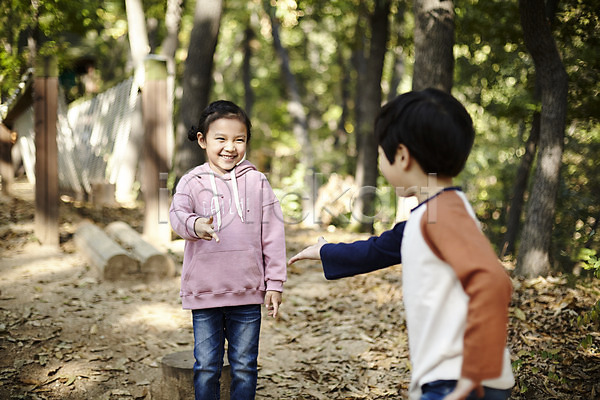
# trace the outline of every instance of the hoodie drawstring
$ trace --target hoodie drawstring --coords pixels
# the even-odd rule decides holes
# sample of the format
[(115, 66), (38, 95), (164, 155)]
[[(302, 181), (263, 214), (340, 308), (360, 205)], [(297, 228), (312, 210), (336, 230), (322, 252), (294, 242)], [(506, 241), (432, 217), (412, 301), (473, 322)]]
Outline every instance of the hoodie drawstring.
[(244, 222), (243, 215), (240, 202), (239, 200), (239, 196), (237, 182), (237, 178), (235, 174), (235, 167), (231, 172), (231, 180), (234, 199), (238, 215), (240, 218), (241, 222)]
[[(220, 231), (222, 223), (220, 209), (219, 197), (216, 185), (215, 175), (212, 171), (209, 176), (213, 195), (212, 201), (214, 209), (216, 213), (216, 227), (215, 231)], [(237, 179), (235, 172), (235, 167), (230, 171), (232, 189), (233, 193), (233, 200), (235, 204), (237, 212), (241, 222), (244, 222), (243, 214), (239, 198)], [(245, 154), (240, 162), (236, 164), (236, 168), (240, 164), (245, 160)]]
[(216, 186), (215, 175), (212, 171), (209, 176), (213, 194), (212, 201), (214, 209), (216, 213), (216, 227), (215, 231), (220, 231), (221, 223), (221, 218), (219, 198)]

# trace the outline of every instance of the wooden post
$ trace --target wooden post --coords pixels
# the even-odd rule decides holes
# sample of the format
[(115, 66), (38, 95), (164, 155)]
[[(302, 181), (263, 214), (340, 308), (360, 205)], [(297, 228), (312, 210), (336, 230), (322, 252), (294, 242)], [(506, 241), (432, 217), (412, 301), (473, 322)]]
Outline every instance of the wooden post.
[(17, 134), (9, 129), (3, 124), (0, 123), (0, 175), (2, 179), (2, 193), (10, 196), (11, 186), (14, 180), (14, 169), (12, 161), (12, 148), (17, 139)]
[(35, 190), (35, 226), (34, 231), (36, 236), (43, 245), (59, 246), (58, 217), (58, 153), (56, 137), (57, 133), (58, 79), (58, 66), (56, 58), (52, 56), (40, 56), (36, 61), (34, 76), (34, 125), (36, 154), (35, 175), (36, 179)]
[(168, 220), (168, 196), (163, 196), (166, 189), (166, 177), (168, 177), (170, 158), (168, 142), (168, 118), (172, 118), (167, 112), (167, 72), (166, 59), (156, 56), (148, 56), (145, 61), (145, 81), (142, 91), (142, 113), (144, 132), (144, 152), (142, 164), (142, 175), (141, 180), (145, 206), (144, 235), (149, 239), (164, 244), (170, 242), (171, 229)]

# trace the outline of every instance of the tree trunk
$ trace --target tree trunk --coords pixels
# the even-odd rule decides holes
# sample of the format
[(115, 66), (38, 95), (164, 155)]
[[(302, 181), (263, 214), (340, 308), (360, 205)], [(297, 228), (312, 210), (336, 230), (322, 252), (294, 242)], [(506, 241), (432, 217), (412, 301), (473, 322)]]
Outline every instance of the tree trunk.
[(252, 43), (255, 39), (255, 35), (249, 20), (246, 29), (243, 44), (243, 49), (244, 57), (242, 67), (242, 72), (244, 88), (244, 106), (247, 114), (251, 119), (255, 98), (254, 91), (251, 84), (252, 76), (251, 60), (252, 58)]
[(294, 136), (300, 147), (299, 156), (300, 163), (307, 169), (304, 178), (304, 187), (308, 191), (307, 196), (303, 196), (302, 206), (303, 224), (309, 225), (315, 222), (314, 207), (314, 203), (316, 200), (316, 188), (313, 187), (314, 157), (313, 147), (310, 141), (307, 116), (303, 106), (299, 86), (295, 76), (291, 70), (287, 51), (281, 42), (279, 31), (279, 22), (269, 0), (265, 0), (264, 3), (265, 10), (270, 17), (274, 47), (279, 59), (282, 78), (288, 94), (288, 101), (287, 110), (292, 117), (293, 123), (292, 129)]
[[(450, 0), (414, 0), (413, 11), (415, 21), (414, 36), (414, 46), (415, 58), (413, 69), (412, 89), (417, 91), (432, 87), (450, 93), (453, 85), (454, 57), (453, 53), (454, 39), (454, 2)], [(397, 206), (396, 220), (406, 219), (408, 209), (413, 199), (399, 198)]]
[[(399, 95), (398, 90), (405, 73), (405, 56), (403, 47), (399, 44), (402, 33), (405, 26), (405, 8), (408, 6), (402, 2), (397, 6), (398, 8), (394, 17), (390, 31), (392, 45), (391, 43), (392, 50), (390, 50), (393, 57), (391, 76), (389, 82), (389, 89), (387, 95), (387, 101), (391, 101)], [(396, 40), (392, 41), (395, 36)]]
[(415, 29), (414, 34), (415, 57), (413, 77), (413, 90), (422, 90), (430, 86), (450, 93), (453, 83), (454, 58), (453, 54), (454, 36), (454, 10), (453, 1), (445, 0), (414, 0), (414, 7)]
[[(355, 155), (358, 154), (361, 144), (360, 128), (362, 124), (361, 120), (363, 116), (362, 108), (362, 104), (365, 100), (361, 89), (365, 87), (367, 72), (367, 27), (368, 23), (367, 19), (368, 11), (364, 1), (360, 1), (355, 32), (355, 42), (352, 57), (352, 65), (356, 72), (356, 78), (354, 96), (354, 110), (355, 118), (354, 141)], [(357, 164), (357, 160), (354, 160), (354, 165), (351, 172), (356, 173)]]
[(134, 71), (143, 65), (144, 59), (149, 52), (149, 44), (144, 13), (141, 0), (125, 0), (128, 28), (128, 32), (132, 64)]
[(532, 191), (529, 201), (518, 255), (516, 273), (522, 276), (531, 277), (548, 274), (551, 270), (550, 257), (551, 238), (554, 218), (556, 199), (559, 183), (559, 174), (563, 149), (567, 102), (568, 78), (553, 38), (545, 12), (544, 0), (520, 0), (519, 4), (525, 43), (534, 61), (540, 89), (541, 100), (539, 152)]
[(522, 158), (517, 173), (508, 210), (507, 227), (500, 255), (501, 258), (514, 252), (516, 240), (518, 236), (525, 194), (527, 187), (528, 180), (539, 140), (540, 118), (539, 112), (535, 112), (533, 118), (530, 135), (525, 146), (525, 153)]
[(39, 19), (39, 2), (35, 1), (31, 1), (33, 14), (32, 17), (32, 27), (29, 29), (27, 29), (27, 49), (29, 53), (29, 58), (28, 62), (30, 67), (34, 67), (35, 60), (37, 59), (37, 52), (39, 43), (41, 40), (40, 36)]
[[(255, 95), (251, 84), (252, 78), (252, 74), (251, 61), (253, 52), (251, 43), (255, 39), (255, 35), (249, 20), (244, 35), (243, 45), (242, 46), (244, 55), (242, 65), (242, 78), (244, 89), (244, 110), (251, 120), (254, 104)], [(251, 143), (248, 143), (247, 156), (249, 156), (251, 151)]]
[(176, 179), (180, 178), (188, 170), (204, 162), (205, 156), (197, 144), (189, 141), (187, 137), (187, 133), (191, 126), (196, 126), (202, 111), (208, 105), (212, 84), (213, 58), (217, 43), (222, 11), (222, 0), (197, 0), (194, 18), (194, 23), (190, 38), (190, 43), (186, 60), (183, 81), (183, 91), (178, 122), (176, 129), (176, 148), (174, 166)]
[[(342, 111), (340, 118), (337, 125), (337, 129), (335, 135), (334, 147), (338, 150), (343, 142), (348, 147), (348, 133), (346, 127), (349, 115), (349, 104), (351, 99), (350, 82), (350, 77), (344, 56), (342, 51), (339, 51), (337, 57), (338, 64), (340, 69), (341, 78), (340, 93), (340, 100)], [(337, 165), (335, 169), (338, 170), (343, 165)], [(342, 164), (347, 166), (347, 163)], [(352, 171), (354, 171), (353, 167)], [(347, 147), (346, 152), (347, 154)]]
[(167, 0), (167, 8), (165, 16), (165, 25), (167, 33), (161, 44), (161, 55), (167, 57), (168, 63), (169, 73), (174, 72), (169, 63), (173, 62), (177, 48), (179, 43), (178, 36), (182, 13), (183, 0)]
[(360, 137), (360, 142), (355, 179), (358, 189), (354, 201), (352, 215), (353, 219), (352, 224), (364, 232), (373, 232), (373, 222), (375, 214), (375, 204), (378, 173), (378, 152), (376, 139), (373, 134), (374, 119), (380, 110), (382, 100), (381, 81), (389, 31), (390, 0), (377, 0), (375, 4), (375, 9), (370, 19), (371, 35), (369, 54), (367, 60), (365, 80), (362, 86), (358, 88), (358, 94), (363, 98), (359, 108), (360, 118), (360, 125), (357, 133)]
[(165, 18), (165, 23), (167, 34), (163, 40), (161, 46), (161, 50), (160, 54), (166, 58), (167, 68), (167, 114), (168, 118), (167, 123), (167, 132), (168, 136), (167, 141), (168, 148), (167, 152), (170, 156), (168, 162), (168, 166), (171, 170), (173, 164), (174, 142), (175, 142), (174, 131), (174, 122), (175, 82), (176, 72), (175, 55), (179, 42), (178, 37), (181, 21), (183, 0), (168, 0)]
[(404, 57), (401, 46), (397, 46), (393, 50), (393, 59), (391, 76), (390, 80), (389, 89), (387, 96), (387, 101), (391, 101), (399, 95), (398, 88), (401, 82), (404, 75), (405, 66), (404, 63)]

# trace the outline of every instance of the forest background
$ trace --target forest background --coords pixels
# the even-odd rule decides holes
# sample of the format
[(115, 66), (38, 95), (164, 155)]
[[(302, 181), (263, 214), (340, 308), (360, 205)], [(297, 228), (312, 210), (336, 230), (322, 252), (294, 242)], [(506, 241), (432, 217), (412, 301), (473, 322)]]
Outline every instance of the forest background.
[[(202, 154), (185, 137), (188, 128), (195, 123), (201, 110), (212, 100), (229, 99), (246, 108), (253, 122), (253, 137), (249, 157), (266, 174), (279, 195), (289, 223), (317, 221), (323, 225), (375, 233), (390, 228), (399, 212), (395, 196), (378, 172), (372, 123), (379, 106), (402, 92), (432, 86), (451, 92), (466, 106), (474, 119), (477, 135), (471, 158), (456, 183), (464, 188), (501, 259), (516, 262), (515, 274), (526, 276), (565, 274), (569, 280), (593, 279), (599, 272), (597, 227), (600, 216), (599, 123), (600, 0), (535, 1), (495, 0), (484, 1), (318, 0), (195, 0), (129, 0), (123, 1), (5, 0), (0, 7), (0, 95), (3, 108), (19, 93), (19, 84), (38, 53), (58, 56), (61, 83), (70, 102), (88, 98), (132, 76), (147, 54), (160, 54), (167, 59), (174, 77), (174, 139), (176, 144), (170, 187), (186, 170), (202, 161)], [(600, 302), (580, 319), (597, 324)]]
[[(599, 42), (598, 1), (537, 1), (531, 2), (470, 0), (457, 2), (378, 0), (317, 1), (170, 0), (166, 1), (136, 0), (118, 1), (88, 0), (79, 2), (6, 0), (0, 15), (0, 92), (3, 105), (18, 93), (19, 83), (38, 53), (58, 55), (62, 83), (70, 102), (94, 95), (130, 77), (148, 53), (166, 55), (175, 78), (174, 118), (176, 145), (171, 184), (184, 172), (202, 160), (202, 154), (185, 139), (185, 134), (209, 101), (225, 98), (244, 106), (253, 120), (254, 133), (250, 157), (279, 190), (286, 214), (292, 223), (311, 220), (369, 232), (388, 229), (397, 212), (395, 198), (376, 169), (377, 154), (371, 126), (379, 105), (405, 91), (432, 86), (451, 92), (465, 104), (475, 121), (477, 136), (473, 152), (457, 183), (465, 189), (499, 255), (514, 258), (520, 253), (541, 251), (542, 256), (531, 261), (521, 256), (519, 274), (529, 276), (554, 272), (569, 273), (594, 265), (597, 260), (600, 186), (598, 168), (599, 133)], [(301, 199), (308, 196), (315, 207), (317, 188), (330, 181), (333, 175), (343, 180), (351, 176), (355, 188), (378, 187), (341, 198), (342, 193), (330, 194), (325, 215), (309, 215), (309, 204)], [(527, 19), (552, 29), (546, 32), (532, 32), (527, 46)], [(537, 164), (551, 165), (546, 175), (535, 173)], [(544, 34), (551, 44), (536, 50), (534, 44), (544, 42)], [(544, 107), (544, 90), (555, 97)], [(553, 145), (555, 158), (545, 158)]]

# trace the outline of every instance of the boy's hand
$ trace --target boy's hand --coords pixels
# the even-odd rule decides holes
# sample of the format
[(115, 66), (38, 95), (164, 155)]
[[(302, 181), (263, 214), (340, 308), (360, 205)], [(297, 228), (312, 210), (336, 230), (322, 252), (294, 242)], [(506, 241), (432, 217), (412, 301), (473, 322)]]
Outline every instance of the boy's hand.
[(267, 291), (265, 297), (265, 305), (269, 311), (269, 315), (276, 319), (278, 312), (279, 306), (282, 301), (282, 293), (277, 291)]
[(195, 232), (197, 236), (201, 239), (205, 240), (210, 241), (214, 238), (216, 242), (220, 241), (214, 230), (212, 226), (213, 220), (212, 215), (210, 218), (206, 218), (200, 217), (195, 220), (194, 227)]
[(456, 386), (454, 390), (443, 399), (446, 400), (463, 400), (475, 389), (476, 396), (480, 398), (484, 398), (484, 389), (480, 382), (476, 382), (471, 380), (467, 378), (461, 377), (458, 381)]
[(309, 246), (292, 257), (290, 259), (287, 264), (290, 265), (297, 261), (302, 260), (321, 260), (320, 254), (320, 250), (323, 245), (328, 242), (321, 236), (318, 240), (317, 244)]

